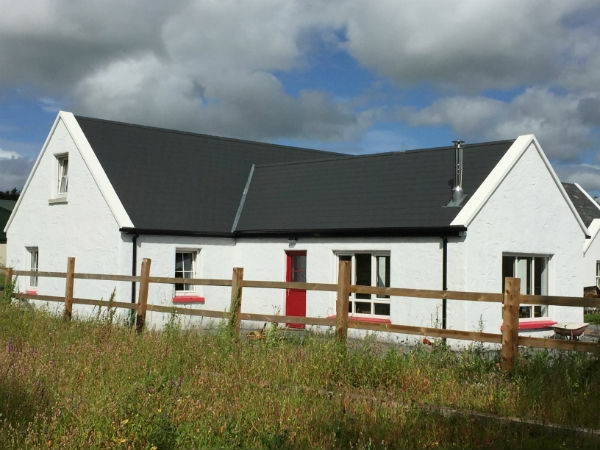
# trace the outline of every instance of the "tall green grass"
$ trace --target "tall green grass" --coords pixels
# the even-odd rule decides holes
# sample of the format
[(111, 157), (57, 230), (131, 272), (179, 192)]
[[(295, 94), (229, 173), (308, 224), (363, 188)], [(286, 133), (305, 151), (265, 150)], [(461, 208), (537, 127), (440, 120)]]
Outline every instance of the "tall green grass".
[(354, 344), (346, 352), (331, 336), (313, 335), (288, 340), (276, 329), (267, 329), (263, 339), (234, 341), (225, 328), (208, 333), (180, 329), (175, 316), (163, 332), (148, 331), (141, 335), (112, 323), (112, 315), (105, 311), (92, 321), (65, 322), (42, 311), (0, 302), (0, 448), (48, 447), (187, 448), (217, 447), (274, 448), (496, 448), (501, 447), (548, 448), (599, 447), (600, 438), (530, 426), (442, 414), (419, 407), (422, 403), (600, 429), (600, 361), (585, 354), (535, 352), (521, 358), (514, 377), (507, 377), (497, 369), (497, 357), (476, 346), (462, 352), (453, 352), (440, 345), (421, 346), (407, 352), (368, 339)]

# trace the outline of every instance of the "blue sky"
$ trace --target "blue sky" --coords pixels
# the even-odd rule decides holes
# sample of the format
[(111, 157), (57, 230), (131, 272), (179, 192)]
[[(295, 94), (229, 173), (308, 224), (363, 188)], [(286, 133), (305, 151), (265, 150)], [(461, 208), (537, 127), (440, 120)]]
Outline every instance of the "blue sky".
[(525, 133), (535, 133), (562, 179), (578, 182), (595, 193), (600, 193), (600, 5), (593, 1), (437, 1), (289, 0), (222, 1), (184, 0), (166, 4), (109, 0), (73, 4), (65, 0), (37, 0), (23, 5), (0, 0), (4, 13), (0, 18), (0, 189), (20, 187), (59, 109), (110, 119), (352, 153), (366, 153), (446, 145), (457, 136), (469, 142), (512, 138)]

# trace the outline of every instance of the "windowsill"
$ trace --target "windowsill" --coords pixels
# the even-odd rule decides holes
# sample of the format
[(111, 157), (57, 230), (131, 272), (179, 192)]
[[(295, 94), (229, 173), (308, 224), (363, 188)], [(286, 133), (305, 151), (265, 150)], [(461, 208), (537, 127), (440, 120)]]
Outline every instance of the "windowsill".
[(205, 302), (205, 298), (200, 296), (194, 295), (176, 295), (176, 296), (172, 298), (172, 303), (180, 304), (184, 304), (195, 303), (204, 304)]
[(67, 197), (55, 197), (57, 198), (52, 198), (48, 200), (48, 204), (50, 205), (59, 204), (68, 204)]
[[(378, 323), (391, 324), (391, 320), (386, 318), (378, 317), (373, 317), (357, 316), (349, 315), (349, 320), (359, 322), (374, 323)], [(329, 316), (326, 318), (332, 319), (336, 318), (336, 315), (331, 315), (333, 316)]]

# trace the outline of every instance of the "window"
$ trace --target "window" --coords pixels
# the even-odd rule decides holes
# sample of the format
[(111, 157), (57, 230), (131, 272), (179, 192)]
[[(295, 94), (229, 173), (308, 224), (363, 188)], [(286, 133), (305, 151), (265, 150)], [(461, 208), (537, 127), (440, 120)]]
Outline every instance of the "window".
[(596, 285), (600, 290), (600, 261), (596, 261)]
[[(351, 272), (352, 278), (351, 283), (357, 285), (384, 287), (390, 287), (390, 257), (389, 253), (374, 252), (356, 252), (352, 253), (339, 254), (339, 259), (351, 261)], [(352, 293), (349, 304), (349, 312), (354, 315), (386, 316), (390, 316), (390, 305), (389, 296), (385, 295), (374, 295), (370, 294)]]
[[(548, 295), (548, 257), (520, 256), (505, 256), (503, 258), (503, 276), (502, 285), (504, 290), (504, 277), (515, 277), (521, 279), (521, 294), (528, 295)], [(519, 309), (519, 318), (545, 317), (548, 315), (548, 307), (545, 305), (521, 305)]]
[[(30, 255), (30, 271), (37, 272), (38, 270), (39, 252), (37, 247), (28, 247), (27, 249)], [(29, 284), (30, 287), (38, 287), (38, 275), (30, 275)]]
[[(177, 250), (175, 258), (175, 278), (195, 278), (195, 273), (197, 251), (182, 250)], [(180, 283), (182, 284), (175, 284), (175, 289), (176, 293), (185, 293), (194, 291), (194, 285), (186, 284)]]
[(306, 252), (289, 252), (290, 261), (289, 262), (289, 281), (294, 282), (299, 282), (306, 283)]
[(57, 194), (60, 198), (66, 196), (68, 189), (68, 155), (58, 155), (57, 158), (57, 164), (58, 168), (57, 177)]

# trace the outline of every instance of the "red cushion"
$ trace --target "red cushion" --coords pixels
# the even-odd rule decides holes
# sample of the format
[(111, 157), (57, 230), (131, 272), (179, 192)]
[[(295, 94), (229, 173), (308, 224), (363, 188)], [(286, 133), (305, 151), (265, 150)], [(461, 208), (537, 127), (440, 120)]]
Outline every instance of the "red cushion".
[[(529, 320), (521, 321), (520, 320), (518, 330), (534, 329), (549, 328), (557, 323), (556, 321), (549, 319), (544, 320)], [(503, 330), (503, 326), (501, 326), (500, 329)]]

